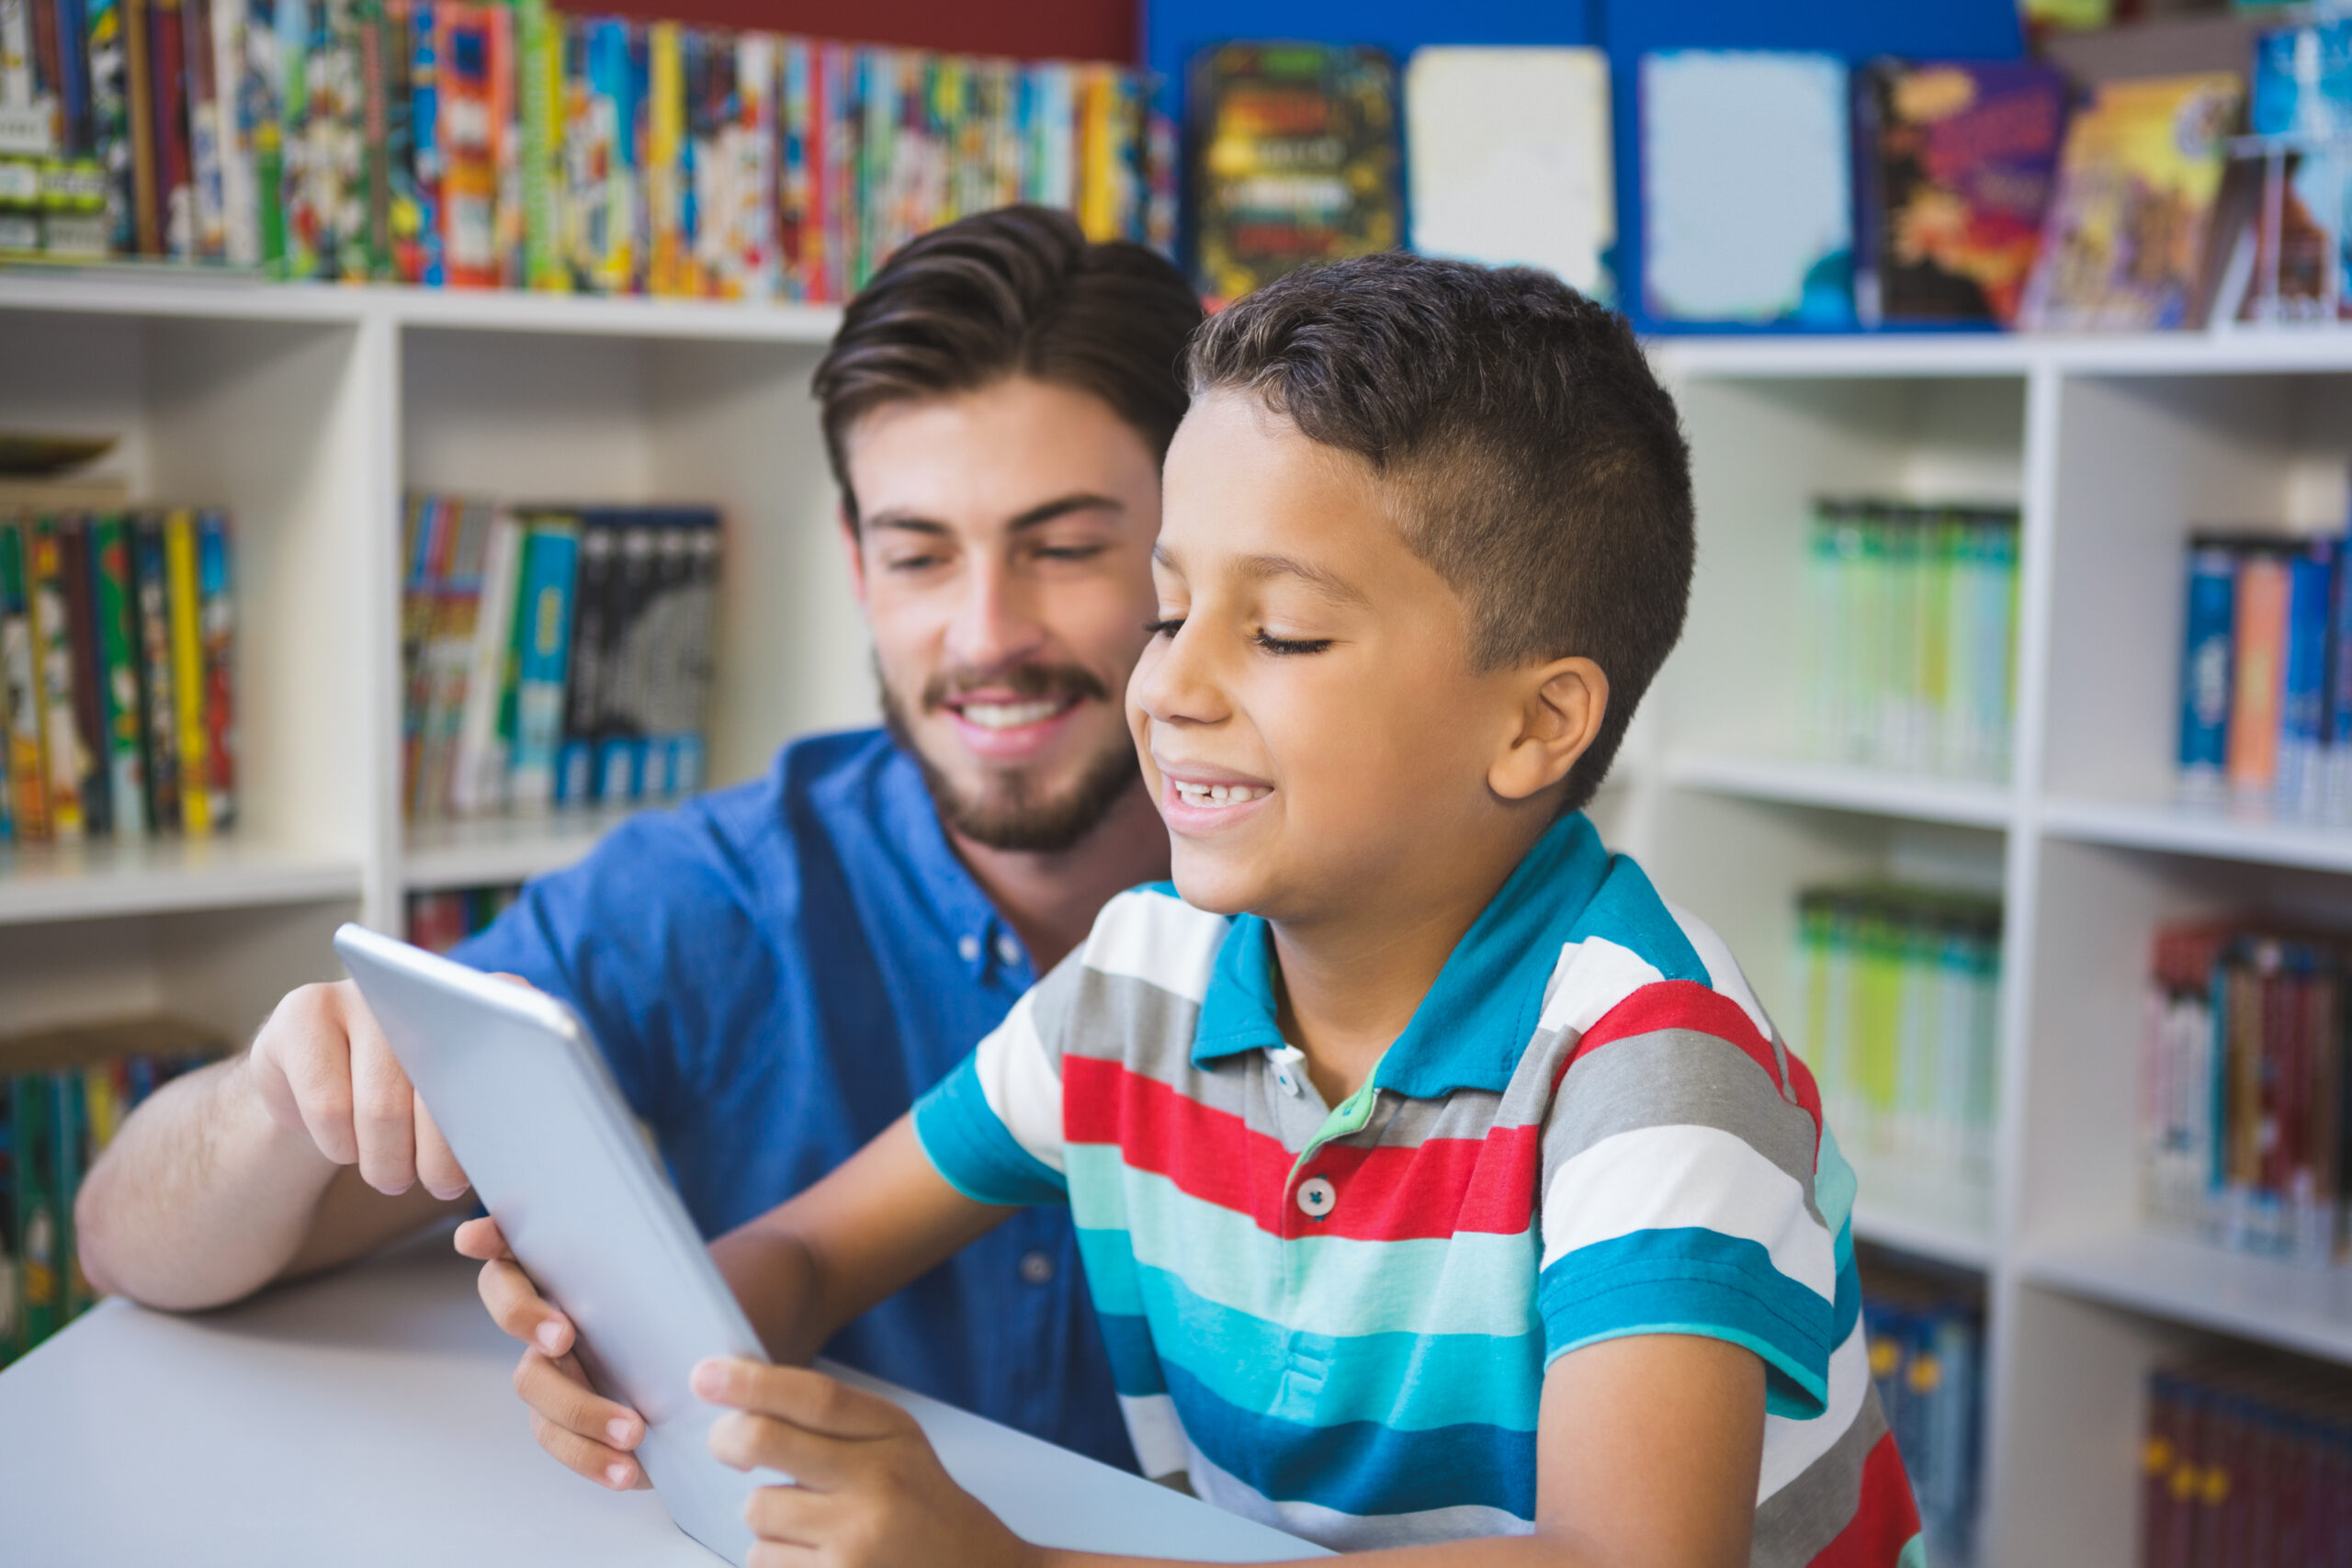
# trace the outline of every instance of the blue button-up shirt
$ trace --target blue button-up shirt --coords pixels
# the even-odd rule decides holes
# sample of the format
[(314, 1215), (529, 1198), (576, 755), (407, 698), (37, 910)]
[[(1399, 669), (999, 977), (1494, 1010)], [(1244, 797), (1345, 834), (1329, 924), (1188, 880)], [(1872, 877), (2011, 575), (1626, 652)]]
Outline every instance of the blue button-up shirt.
[[(1035, 978), (1022, 943), (951, 849), (917, 767), (879, 730), (813, 738), (785, 749), (765, 778), (627, 821), (578, 866), (530, 883), (517, 903), (455, 954), (481, 969), (511, 972), (569, 1001), (591, 1027), (629, 1102), (653, 1133), (687, 1208), (707, 1235), (726, 1231), (801, 1191), (871, 1140), (960, 1062)], [(847, 1326), (826, 1353), (877, 1375), (1110, 1462), (1134, 1465), (1066, 1210), (1029, 1209)]]

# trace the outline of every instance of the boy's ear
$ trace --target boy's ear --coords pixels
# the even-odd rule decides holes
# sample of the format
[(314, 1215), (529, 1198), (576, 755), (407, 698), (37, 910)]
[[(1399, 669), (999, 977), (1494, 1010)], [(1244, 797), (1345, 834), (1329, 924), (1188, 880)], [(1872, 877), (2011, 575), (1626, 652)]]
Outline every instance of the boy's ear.
[(1609, 684), (1605, 671), (1589, 658), (1568, 657), (1520, 671), (1521, 700), (1517, 732), (1490, 765), (1487, 782), (1498, 796), (1513, 801), (1528, 799), (1563, 780), (1596, 738), (1608, 708)]

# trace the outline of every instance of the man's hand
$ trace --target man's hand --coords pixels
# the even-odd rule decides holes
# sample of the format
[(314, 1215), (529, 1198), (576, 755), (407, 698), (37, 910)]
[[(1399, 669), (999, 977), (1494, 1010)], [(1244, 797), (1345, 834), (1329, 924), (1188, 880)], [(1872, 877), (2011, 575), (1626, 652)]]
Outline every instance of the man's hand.
[(650, 1484), (632, 1452), (645, 1436), (645, 1422), (634, 1410), (594, 1393), (576, 1354), (576, 1334), (568, 1318), (545, 1300), (514, 1258), (494, 1221), (485, 1217), (466, 1222), (454, 1235), (458, 1252), (484, 1262), (478, 1284), (481, 1297), (500, 1328), (526, 1346), (514, 1375), (514, 1388), (532, 1412), (533, 1436), (548, 1452), (572, 1471), (616, 1491)]
[(735, 1410), (714, 1425), (709, 1438), (712, 1453), (736, 1470), (768, 1467), (794, 1476), (796, 1484), (761, 1487), (746, 1506), (745, 1516), (759, 1539), (748, 1560), (752, 1568), (775, 1568), (814, 1561), (831, 1568), (884, 1568), (910, 1562), (971, 1568), (1035, 1568), (1044, 1558), (949, 1477), (915, 1420), (896, 1404), (815, 1371), (715, 1358), (695, 1367), (692, 1385), (695, 1394)]
[(273, 1122), (288, 1133), (304, 1133), (325, 1158), (339, 1166), (356, 1165), (366, 1184), (387, 1195), (400, 1194), (421, 1182), (436, 1199), (455, 1199), (469, 1184), (451, 1150), (398, 1063), (355, 984), (346, 982), (304, 986), (285, 997), (263, 1028), (239, 1067)]

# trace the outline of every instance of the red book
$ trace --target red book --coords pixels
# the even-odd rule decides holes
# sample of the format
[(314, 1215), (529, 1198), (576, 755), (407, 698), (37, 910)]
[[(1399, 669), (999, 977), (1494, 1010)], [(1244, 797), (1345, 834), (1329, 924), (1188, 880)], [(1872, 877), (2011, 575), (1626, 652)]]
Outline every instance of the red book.
[(195, 203), (187, 105), (187, 51), (181, 0), (149, 0), (153, 33), (150, 71), (158, 181), (157, 201), (164, 252), (175, 259), (191, 259), (197, 253)]

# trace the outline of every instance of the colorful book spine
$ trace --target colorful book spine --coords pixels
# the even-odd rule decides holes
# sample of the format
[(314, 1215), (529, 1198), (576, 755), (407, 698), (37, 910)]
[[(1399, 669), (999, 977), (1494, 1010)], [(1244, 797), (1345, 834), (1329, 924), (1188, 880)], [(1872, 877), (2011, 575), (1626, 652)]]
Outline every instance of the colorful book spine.
[(2227, 798), (2228, 735), (2233, 674), (2237, 558), (2224, 544), (2193, 543), (2188, 553), (2178, 754), (2180, 795), (2186, 804), (2216, 806)]
[(51, 832), (59, 840), (74, 841), (85, 837), (86, 826), (81, 784), (87, 770), (75, 713), (73, 681), (74, 663), (57, 530), (47, 522), (36, 522), (30, 534), (28, 592), (40, 692), (46, 794)]
[(685, 82), (682, 31), (676, 24), (657, 22), (647, 28), (648, 70), (644, 174), (649, 232), (648, 292), (661, 297), (690, 293), (686, 197)]
[(439, 114), (439, 12), (446, 0), (413, 0), (409, 14), (410, 181), (414, 207), (413, 230), (408, 237), (400, 270), (402, 281), (437, 288), (447, 282), (443, 155)]
[(562, 141), (561, 24), (544, 0), (514, 0), (514, 43), (518, 86), (520, 186), (523, 208), (523, 282), (529, 288), (548, 291), (567, 291), (571, 276), (564, 267), (561, 244)]
[(207, 0), (214, 76), (213, 140), (218, 170), (221, 257), (233, 266), (256, 267), (262, 263), (258, 130), (263, 118), (275, 118), (271, 84), (266, 73), (256, 75), (252, 59), (248, 0)]
[(2291, 575), (2286, 559), (2279, 552), (2256, 549), (2241, 559), (2233, 613), (2233, 695), (2227, 773), (2232, 798), (2237, 805), (2255, 810), (2267, 809), (2274, 797), (2278, 777), (2279, 727), (2282, 710)]
[(156, 199), (162, 239), (162, 254), (178, 261), (195, 259), (197, 244), (193, 165), (188, 141), (187, 35), (181, 0), (146, 0), (150, 23), (150, 79), (157, 184)]
[(0, 720), (6, 724), (1, 733), (0, 784), (10, 795), (14, 835), (22, 841), (44, 841), (51, 830), (47, 797), (42, 696), (38, 649), (29, 589), (28, 533), (26, 525), (0, 518)]
[(79, 790), (85, 834), (96, 837), (109, 836), (112, 828), (111, 801), (107, 781), (107, 742), (104, 719), (96, 630), (94, 621), (95, 593), (91, 557), (91, 527), (86, 516), (71, 515), (58, 518), (55, 525), (64, 620), (72, 660), (73, 711), (80, 764)]
[(570, 665), (566, 676), (562, 731), (557, 752), (552, 795), (558, 806), (583, 804), (595, 798), (594, 746), (601, 698), (606, 602), (617, 543), (616, 528), (599, 512), (582, 513), (573, 622), (570, 638)]
[(139, 245), (128, 70), (125, 0), (87, 0), (87, 73), (90, 84), (91, 135), (101, 164), (104, 192), (103, 206), (111, 254), (136, 254)]
[(2319, 539), (2309, 542), (2288, 556), (2289, 587), (2286, 632), (2280, 684), (2278, 775), (2274, 809), (2292, 819), (2315, 820), (2319, 814), (2324, 795), (2327, 646), (2330, 591), (2335, 567), (2334, 540)]
[(226, 220), (220, 95), (220, 83), (212, 10), (220, 0), (184, 0), (184, 48), (186, 62), (186, 105), (192, 209), (192, 254), (200, 260), (220, 261), (226, 256)]
[(639, 627), (655, 596), (658, 581), (658, 533), (650, 522), (637, 517), (622, 530), (605, 626), (605, 678), (597, 750), (597, 797), (606, 802), (636, 800), (644, 795), (647, 746), (641, 692), (645, 682), (644, 660), (639, 651)]
[(119, 513), (99, 519), (93, 530), (93, 558), (98, 671), (106, 750), (106, 774), (113, 829), (118, 836), (143, 836), (151, 829), (146, 816), (138, 657), (135, 640), (135, 582), (131, 560), (131, 522)]
[(216, 831), (234, 823), (236, 785), (235, 707), (233, 683), (235, 615), (229, 517), (219, 509), (207, 509), (198, 513), (197, 544), (198, 619), (200, 657), (204, 739), (204, 769), (209, 825)]
[(164, 525), (165, 579), (170, 620), (172, 676), (176, 709), (175, 726), (179, 744), (181, 826), (192, 837), (208, 835), (212, 829), (209, 761), (204, 702), (205, 685), (197, 521), (193, 512), (181, 507), (167, 513)]
[(634, 293), (642, 287), (639, 229), (643, 199), (639, 170), (639, 80), (642, 60), (641, 38), (629, 24), (614, 19), (587, 23), (587, 132), (581, 182), (595, 191), (597, 222), (582, 226), (583, 272), (593, 288), (610, 294)]
[(452, 660), (463, 659), (455, 718), (455, 752), (446, 795), (457, 816), (480, 815), (503, 807), (509, 753), (500, 720), (521, 570), (525, 533), (522, 520), (501, 509), (493, 516), (488, 505), (468, 502), (469, 525), (482, 530), (472, 572), (478, 604), (470, 622), (470, 635), (461, 645), (451, 639)]
[(181, 787), (180, 702), (175, 689), (168, 567), (163, 515), (148, 512), (136, 517), (131, 536), (132, 567), (137, 614), (143, 731), (142, 765), (147, 819), (160, 829), (181, 824)]
[(517, 605), (516, 640), (520, 652), (516, 673), (514, 747), (508, 784), (510, 805), (521, 811), (542, 811), (553, 804), (558, 757), (563, 731), (564, 694), (580, 547), (580, 529), (576, 519), (548, 516), (534, 520), (526, 536)]
[(288, 268), (285, 203), (287, 156), (287, 73), (279, 9), (285, 0), (245, 0), (243, 85), (241, 95), (240, 129), (251, 138), (257, 264), (266, 276), (284, 276)]
[(506, 75), (505, 10), (494, 6), (443, 2), (435, 7), (440, 33), (435, 41), (435, 94), (439, 123), (445, 281), (451, 288), (497, 288), (502, 280), (501, 229), (498, 207), (506, 113), (501, 88)]

